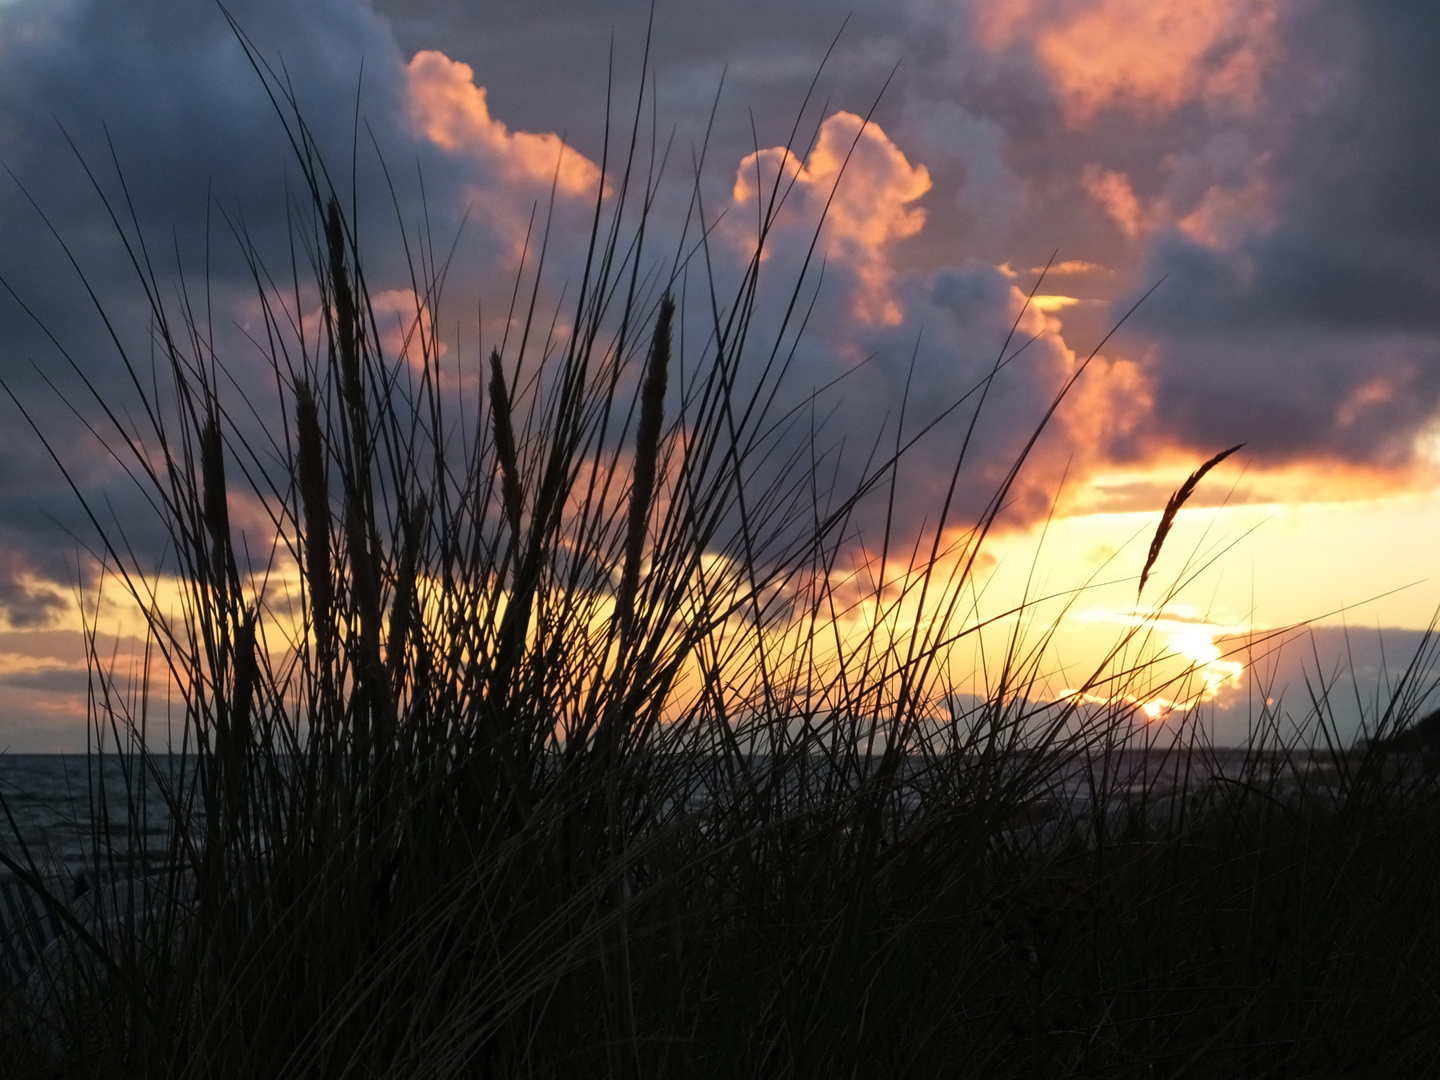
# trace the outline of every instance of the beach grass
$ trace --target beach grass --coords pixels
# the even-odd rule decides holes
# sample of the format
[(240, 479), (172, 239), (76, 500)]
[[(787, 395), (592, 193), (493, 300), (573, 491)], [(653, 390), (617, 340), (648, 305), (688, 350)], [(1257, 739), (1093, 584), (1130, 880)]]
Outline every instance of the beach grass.
[[(752, 261), (725, 296), (704, 271), (705, 219), (662, 246), (647, 215), (660, 170), (638, 138), (610, 155), (581, 276), (555, 329), (540, 312), (540, 275), (515, 307), (514, 334), (447, 369), (436, 320), (417, 316), (407, 357), (386, 355), (367, 284), (361, 222), (325, 169), (293, 98), (256, 55), (306, 183), (294, 217), (293, 281), (277, 280), (237, 225), (264, 319), (273, 397), (236, 385), (198, 307), (147, 273), (154, 349), (116, 350), (148, 410), (133, 419), (94, 399), (75, 402), (148, 495), (170, 538), (163, 575), (94, 509), (96, 556), (142, 614), (156, 674), (142, 695), (91, 636), (93, 750), (119, 759), (134, 780), (123, 806), (96, 802), (94, 885), (72, 899), (22, 850), (3, 853), (10, 872), (64, 912), (64, 935), (23, 981), (0, 990), (1, 1072), (30, 1077), (901, 1077), (1422, 1076), (1440, 1067), (1440, 799), (1423, 766), (1397, 766), (1383, 736), (1413, 725), (1432, 691), (1415, 665), (1365, 750), (1341, 744), (1326, 692), (1297, 720), (1260, 709), (1251, 746), (1225, 758), (1177, 713), (1158, 741), (1132, 700), (1148, 672), (1106, 670), (1059, 702), (1042, 695), (1042, 652), (1017, 629), (975, 698), (953, 682), (954, 658), (975, 633), (969, 600), (979, 550), (1002, 516), (1022, 458), (976, 521), (939, 506), (918, 539), (885, 511), (909, 443), (880, 444), (845, 490), (813, 423), (816, 400), (789, 390), (785, 373), (815, 272), (779, 284), (760, 274), (784, 179), (769, 193)], [(436, 312), (446, 268), (421, 236), (410, 261), (417, 298)], [(242, 499), (273, 524), (269, 546), (238, 542), (229, 516)], [(881, 507), (868, 576), (852, 574), (859, 515)], [(163, 850), (136, 847), (137, 820), (161, 812), (171, 824)], [(1080, 814), (1059, 807), (1059, 786), (1084, 775), (1096, 796)], [(168, 692), (180, 717), (181, 744), (149, 736)], [(866, 604), (877, 614), (869, 633), (839, 633), (840, 616)], [(760, 289), (783, 301), (779, 327), (753, 321)], [(1135, 784), (1135, 764), (1168, 758), (1162, 784)], [(984, 399), (984, 386), (956, 388), (957, 409)], [(997, 342), (995, 378), (1022, 341)], [(121, 230), (143, 268), (140, 233)]]

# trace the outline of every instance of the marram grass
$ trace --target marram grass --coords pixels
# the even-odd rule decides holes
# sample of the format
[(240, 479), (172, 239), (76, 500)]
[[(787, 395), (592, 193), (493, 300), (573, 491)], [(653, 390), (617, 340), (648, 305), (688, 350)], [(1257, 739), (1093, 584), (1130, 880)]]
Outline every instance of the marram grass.
[[(22, 1077), (1050, 1077), (1425, 1076), (1440, 1068), (1440, 803), (1425, 776), (1335, 745), (1327, 698), (1316, 697), (1303, 752), (1268, 711), (1228, 774), (1197, 735), (1170, 744), (1172, 777), (1195, 776), (1190, 795), (1133, 790), (1066, 821), (1047, 802), (1057, 782), (1133, 760), (1134, 713), (1109, 675), (1095, 678), (1112, 708), (1037, 700), (1039, 652), (1016, 646), (982, 682), (1001, 689), (967, 707), (947, 681), (973, 558), (922, 565), (903, 602), (925, 597), (911, 633), (837, 637), (835, 615), (856, 601), (837, 581), (857, 511), (895, 484), (904, 457), (878, 455), (850, 491), (834, 491), (823, 446), (796, 446), (782, 382), (799, 306), (762, 348), (751, 322), (761, 251), (725, 304), (690, 264), (652, 261), (635, 195), (637, 147), (622, 160), (614, 200), (597, 200), (588, 265), (561, 338), (532, 325), (469, 374), (485, 394), (461, 407), (440, 365), (440, 340), (417, 316), (419, 368), (381, 351), (359, 240), (296, 111), (272, 81), (303, 169), (320, 326), (307, 326), (252, 253), (272, 347), (273, 402), (224, 393), (224, 366), (194, 309), (152, 286), (155, 363), (120, 354), (148, 405), (146, 427), (105, 412), (111, 447), (130, 463), (167, 526), (178, 606), (115, 530), (100, 530), (99, 554), (144, 614), (161, 684), (177, 695), (188, 757), (146, 740), (147, 702), (93, 649), (95, 750), (118, 756), (134, 781), (129, 801), (96, 810), (96, 889), (71, 902), (18, 850), (3, 862), (62, 911), (64, 939), (0, 998), (0, 1071)], [(271, 547), (237, 546), (227, 509), (240, 492), (274, 522)], [(128, 848), (106, 822), (171, 821), (164, 851)], [(1405, 728), (1430, 688), (1404, 684), (1384, 725)], [(442, 270), (422, 260), (416, 293), (435, 312)], [(268, 441), (241, 422), (250, 407), (276, 418)], [(990, 514), (968, 535), (978, 545), (1006, 499), (998, 491)], [(868, 599), (883, 616), (901, 602), (879, 588)], [(266, 586), (292, 567), (293, 591)]]

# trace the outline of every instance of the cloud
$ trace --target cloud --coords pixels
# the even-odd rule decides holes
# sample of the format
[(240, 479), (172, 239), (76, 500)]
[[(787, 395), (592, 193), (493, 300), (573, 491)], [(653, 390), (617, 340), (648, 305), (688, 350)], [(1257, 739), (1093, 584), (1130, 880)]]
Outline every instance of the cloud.
[(591, 195), (601, 178), (597, 165), (566, 145), (557, 134), (510, 131), (502, 121), (491, 117), (485, 87), (474, 84), (474, 69), (435, 50), (417, 51), (406, 67), (410, 116), (419, 131), (444, 150), (470, 155), (497, 169), (504, 178), (549, 184), (553, 180), (559, 193), (570, 196)]
[(1428, 72), (1440, 41), (1440, 25), (1421, 5), (1395, 0), (1362, 8), (1319, 0), (1283, 8), (1283, 27), (1260, 90), (1264, 107), (1210, 121), (1206, 138), (1151, 162), (1089, 161), (1080, 171), (1081, 188), (1146, 260), (1138, 275), (1141, 289), (1164, 280), (1112, 347), (1132, 364), (1154, 412), (1109, 448), (1118, 460), (1132, 460), (1182, 445), (1200, 452), (1245, 440), (1257, 468), (1272, 471), (1307, 466), (1333, 478), (1333, 498), (1434, 484), (1437, 469), (1423, 449), (1440, 413), (1440, 215), (1433, 192), (1440, 189), (1440, 133), (1419, 117), (1440, 110), (1440, 84)]
[(436, 337), (430, 308), (411, 288), (385, 289), (370, 296), (371, 309), (380, 334), (382, 355), (387, 359), (402, 359), (418, 371), (424, 369), (427, 358), (432, 365), (449, 351), (448, 343)]
[[(947, 529), (968, 529), (986, 514), (1002, 487), (1010, 485), (1000, 522), (1006, 527), (1026, 525), (1049, 512), (1067, 458), (1087, 453), (1062, 417), (1030, 448), (1027, 444), (1078, 360), (1061, 335), (1061, 320), (1031, 307), (1022, 315), (1026, 297), (999, 267), (972, 261), (927, 272), (910, 271), (896, 278), (891, 299), (905, 315), (902, 324), (856, 321), (849, 313), (847, 281), (825, 285), (808, 340), (802, 339), (794, 362), (793, 383), (802, 388), (845, 376), (817, 405), (830, 421), (820, 433), (822, 443), (844, 439), (848, 454), (862, 461), (878, 436), (880, 448), (892, 446), (903, 416), (906, 439), (935, 424), (908, 452), (900, 467), (893, 502), (873, 500), (856, 518), (871, 539), (881, 536), (884, 516), (894, 510), (890, 525), (896, 537), (913, 537), (933, 528), (948, 503)], [(1030, 460), (1015, 479), (1011, 467), (1027, 452)]]
[[(1202, 182), (1199, 198), (1190, 197), (1191, 207), (1183, 213), (1178, 213), (1167, 196), (1161, 195), (1144, 202), (1137, 196), (1126, 173), (1088, 164), (1081, 170), (1081, 184), (1092, 199), (1100, 205), (1125, 237), (1134, 239), (1173, 227), (1198, 244), (1221, 250), (1274, 223), (1273, 189), (1265, 170), (1264, 156), (1238, 177)], [(1172, 171), (1200, 171), (1203, 167), (1193, 160), (1183, 162), (1177, 158), (1172, 163)]]
[[(1058, 415), (1080, 457), (1075, 471), (1082, 483), (1070, 493), (1071, 506), (1094, 494), (1093, 484), (1085, 483), (1107, 459), (1134, 457), (1140, 452), (1136, 446), (1137, 437), (1147, 442), (1151, 434), (1155, 403), (1153, 388), (1140, 364), (1121, 357), (1097, 356), (1062, 404)], [(1145, 509), (1163, 506), (1176, 485), (1148, 492), (1150, 501), (1134, 508)]]
[(0, 674), (0, 686), (78, 697), (84, 694), (91, 682), (88, 669), (50, 666)]
[(841, 110), (821, 123), (814, 147), (803, 164), (789, 150), (779, 147), (751, 153), (740, 163), (732, 193), (734, 203), (756, 210), (767, 205), (778, 182), (778, 190), (799, 203), (803, 220), (813, 224), (824, 211), (828, 251), (853, 269), (859, 280), (852, 297), (854, 315), (862, 321), (896, 325), (904, 315), (890, 291), (895, 272), (890, 259), (891, 244), (920, 232), (926, 221), (925, 209), (911, 205), (932, 188), (931, 176), (924, 165), (914, 166), (878, 125)]
[(1022, 42), (1032, 48), (1059, 91), (1068, 123), (1083, 126), (1101, 109), (1115, 105), (1144, 114), (1164, 113), (1196, 99), (1208, 105), (1251, 110), (1258, 104), (1264, 72), (1274, 52), (1277, 0), (1091, 0), (1062, 4), (1052, 0), (1006, 0), (975, 6), (979, 41), (989, 49), (1000, 50)]
[[(872, 328), (904, 315), (912, 334), (928, 310), (902, 284), (909, 273), (977, 263), (1037, 266), (1059, 246), (1062, 261), (1105, 266), (1115, 284), (1087, 278), (1050, 292), (1116, 303), (1068, 306), (1064, 335), (1096, 342), (1142, 290), (1165, 278), (1077, 392), (1096, 408), (1109, 401), (1124, 414), (1080, 425), (1121, 463), (1251, 440), (1257, 468), (1273, 470), (1311, 463), (1322, 472), (1420, 482), (1418, 444), (1440, 410), (1430, 388), (1440, 316), (1440, 142), (1430, 118), (1440, 111), (1440, 83), (1428, 73), (1440, 46), (1432, 9), (1420, 0), (1384, 0), (1360, 6), (1335, 0), (1000, 0), (957, 6), (861, 2), (821, 88), (859, 116), (896, 58), (905, 57), (876, 115), (886, 141), (906, 164), (925, 162), (924, 229), (896, 228), (878, 246), (859, 228), (850, 244), (829, 246), (827, 275), (850, 301), (835, 317), (863, 315)], [(752, 137), (746, 108), (754, 107), (761, 140), (802, 98), (814, 67), (766, 64), (774, 56), (817, 58), (827, 44), (822, 5), (741, 3), (739, 16), (659, 19), (655, 39), (679, 113), (704, 117), (723, 65), (732, 72), (717, 116), (716, 141), (728, 148)], [(418, 43), (422, 30), (483, 73), (495, 99), (515, 100), (532, 130), (559, 130), (571, 76), (526, 68), (521, 42), (564, 56), (571, 70), (602, 54), (622, 8), (557, 6), (525, 18), (431, 0), (421, 5), (383, 4)], [(905, 174), (882, 152), (875, 198), (846, 205), (870, 223), (869, 210), (889, 206), (903, 223), (922, 201), (886, 201), (890, 181)], [(789, 169), (798, 207), (813, 212), (819, 187), (801, 178), (820, 169), (764, 149), (771, 175)], [(1090, 392), (1100, 375), (1116, 389)], [(1105, 286), (1135, 292), (1105, 298)]]
[(21, 551), (0, 549), (0, 615), (9, 627), (20, 629), (40, 628), (49, 625), (70, 606), (54, 585), (40, 577)]
[(1097, 165), (1087, 164), (1081, 174), (1081, 181), (1085, 189), (1104, 209), (1124, 235), (1133, 238), (1141, 231), (1142, 223), (1148, 216), (1143, 209), (1131, 186), (1129, 179), (1124, 173), (1111, 170), (1103, 170)]
[(1102, 265), (1084, 260), (1072, 260), (1060, 261), (1048, 267), (1042, 266), (1033, 267), (1030, 272), (1036, 275), (1044, 273), (1051, 275), (1112, 274), (1113, 272)]
[(1222, 323), (1217, 329), (1163, 342), (1146, 365), (1154, 401), (1153, 429), (1189, 446), (1218, 446), (1245, 440), (1258, 461), (1273, 466), (1299, 460), (1376, 466), (1392, 471), (1396, 487), (1415, 482), (1416, 441), (1440, 408), (1440, 341), (1408, 340), (1404, 336), (1334, 335), (1324, 339), (1304, 327), (1264, 334), (1226, 333)]
[(1440, 81), (1429, 76), (1429, 61), (1440, 44), (1440, 26), (1422, 6), (1389, 0), (1338, 16), (1339, 4), (1320, 5), (1314, 19), (1339, 41), (1340, 56), (1325, 59), (1326, 80), (1310, 73), (1316, 59), (1306, 54), (1290, 57), (1288, 80), (1308, 86), (1323, 82), (1329, 91), (1301, 102), (1279, 97), (1274, 106), (1285, 114), (1284, 136), (1273, 150), (1269, 169), (1281, 178), (1271, 215), (1230, 238), (1219, 255), (1207, 256), (1177, 238), (1161, 238), (1151, 255), (1154, 267), (1184, 277), (1184, 286), (1166, 300), (1167, 325), (1185, 326), (1185, 314), (1210, 323), (1223, 310), (1231, 323), (1249, 329), (1259, 324), (1434, 333), (1440, 329), (1440, 212), (1433, 194), (1440, 182), (1440, 131), (1419, 119), (1440, 109)]
[[(17, 3), (0, 9), (0, 153), (72, 250), (137, 372), (149, 363), (152, 312), (120, 235), (144, 250), (174, 327), (182, 327), (175, 288), (183, 275), (216, 356), (263, 417), (275, 406), (265, 343), (304, 314), (310, 349), (316, 345), (315, 290), (301, 258), (294, 296), (286, 280), (294, 244), (309, 228), (292, 150), (277, 112), (219, 9), (148, 0), (122, 12), (106, 4), (78, 0), (69, 4)], [(532, 210), (548, 196), (557, 168), (561, 200), (594, 189), (598, 168), (555, 136), (515, 131), (491, 115), (469, 69), (434, 52), (406, 59), (384, 20), (355, 0), (318, 0), (301, 8), (266, 0), (237, 0), (231, 9), (265, 61), (285, 70), (307, 127), (359, 230), (382, 345), (390, 356), (420, 361), (416, 333), (457, 321), (414, 299), (411, 255), (456, 244), (449, 285), (473, 318), (473, 296), (507, 294), (514, 283), (514, 259)], [(84, 287), (27, 196), (8, 177), (0, 187), (0, 275), (46, 329), (0, 292), (0, 375), (58, 449), (82, 494), (106, 520), (113, 509), (138, 557), (159, 563), (169, 541), (143, 497), (105, 450), (69, 413), (103, 402), (123, 418), (144, 418), (136, 389)], [(91, 545), (95, 530), (32, 433), (12, 412), (0, 433), (0, 608), (14, 625), (41, 625), (59, 609), (59, 596), (90, 570), (74, 539), (56, 543), (60, 529)], [(256, 255), (275, 278), (278, 327), (266, 326), (243, 248)], [(397, 219), (411, 237), (428, 228), (430, 249), (403, 246), (392, 230)], [(112, 222), (96, 187), (120, 210), (120, 226)], [(78, 373), (47, 337), (48, 331), (74, 360)], [(374, 140), (355, 140), (357, 122)], [(269, 438), (258, 419), (254, 438)]]

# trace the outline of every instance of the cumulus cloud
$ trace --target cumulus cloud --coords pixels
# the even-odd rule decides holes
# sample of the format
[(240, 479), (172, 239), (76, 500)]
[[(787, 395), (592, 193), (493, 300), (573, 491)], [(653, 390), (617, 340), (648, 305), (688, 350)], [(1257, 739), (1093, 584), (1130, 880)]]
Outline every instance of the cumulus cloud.
[[(987, 512), (1078, 360), (1063, 338), (1060, 318), (1025, 305), (1025, 296), (1001, 269), (975, 260), (922, 273), (911, 271), (895, 279), (892, 299), (906, 315), (901, 324), (857, 321), (849, 310), (848, 291), (842, 285), (820, 296), (808, 340), (802, 339), (792, 364), (792, 382), (800, 388), (823, 385), (843, 375), (843, 379), (819, 401), (817, 409), (829, 423), (818, 433), (823, 446), (844, 446), (853, 467), (864, 460), (877, 438), (887, 448), (902, 431), (907, 440), (939, 420), (908, 453), (900, 468), (893, 504), (878, 499), (860, 510), (855, 519), (870, 541), (879, 541), (887, 513), (894, 538), (911, 538), (937, 525), (942, 507), (949, 504), (946, 528), (955, 532), (971, 528)], [(1053, 507), (1058, 479), (1070, 459), (1091, 453), (1079, 440), (1088, 434), (1060, 418), (1030, 451), (1030, 462), (1006, 494), (1003, 526), (1024, 526), (1042, 517)], [(858, 475), (840, 470), (841, 491)]]
[(600, 179), (600, 170), (595, 164), (565, 144), (558, 134), (510, 131), (503, 122), (490, 116), (486, 88), (475, 84), (473, 68), (433, 49), (418, 51), (405, 67), (411, 120), (426, 137), (445, 150), (473, 155), (499, 171), (506, 179), (548, 183), (553, 179), (559, 192), (570, 196), (592, 194)]
[(1440, 411), (1440, 219), (1433, 194), (1440, 186), (1440, 134), (1416, 117), (1440, 107), (1440, 86), (1427, 72), (1440, 40), (1440, 26), (1422, 6), (1392, 0), (1362, 10), (1318, 3), (1297, 27), (1297, 41), (1326, 40), (1329, 52), (1296, 49), (1287, 57), (1275, 84), (1330, 88), (1299, 100), (1272, 93), (1275, 112), (1283, 118), (1261, 180), (1205, 199), (1171, 229), (1158, 230), (1150, 243), (1148, 276), (1168, 278), (1137, 318), (1149, 340), (1147, 367), (1154, 388), (1157, 416), (1174, 435), (1195, 444), (1248, 440), (1263, 462), (1310, 460), (1388, 471), (1395, 486), (1427, 481), (1420, 444)]
[(1278, 0), (1088, 0), (1061, 4), (1051, 0), (1004, 0), (975, 6), (979, 38), (990, 49), (1004, 49), (1022, 41), (1032, 48), (1058, 89), (1070, 124), (1083, 125), (1100, 109), (1114, 105), (1140, 112), (1166, 112), (1192, 100), (1246, 110), (1257, 106), (1264, 70), (1273, 52)]
[(844, 110), (825, 119), (807, 160), (802, 163), (783, 146), (751, 153), (741, 162), (732, 191), (734, 202), (753, 211), (767, 203), (776, 186), (799, 204), (802, 223), (812, 224), (825, 212), (825, 235), (829, 252), (851, 267), (859, 280), (851, 297), (855, 317), (866, 322), (896, 325), (904, 315), (891, 290), (895, 273), (890, 254), (893, 242), (915, 235), (925, 226), (926, 210), (913, 204), (933, 186), (926, 166), (913, 165), (878, 125)]

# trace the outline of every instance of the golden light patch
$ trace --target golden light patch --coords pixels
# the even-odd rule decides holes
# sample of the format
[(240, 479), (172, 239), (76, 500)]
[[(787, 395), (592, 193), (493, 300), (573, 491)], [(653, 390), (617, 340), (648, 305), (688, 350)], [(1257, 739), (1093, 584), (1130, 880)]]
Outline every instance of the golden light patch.
[[(1435, 480), (1434, 471), (1424, 461), (1392, 467), (1357, 464), (1331, 460), (1312, 460), (1276, 467), (1250, 467), (1227, 483), (1218, 482), (1200, 486), (1182, 513), (1192, 513), (1227, 505), (1250, 505), (1279, 508), (1316, 504), (1336, 504), (1369, 501), (1428, 490)], [(1084, 487), (1076, 489), (1065, 510), (1075, 516), (1158, 511), (1196, 464), (1196, 450), (1157, 449), (1148, 465), (1096, 470)], [(1082, 411), (1076, 421), (1090, 414)]]
[(1162, 720), (1174, 712), (1186, 712), (1203, 703), (1213, 700), (1222, 690), (1239, 686), (1246, 666), (1221, 646), (1222, 639), (1232, 639), (1251, 630), (1249, 624), (1213, 622), (1187, 607), (1179, 606), (1158, 611), (1118, 610), (1095, 607), (1072, 616), (1077, 623), (1106, 625), (1137, 633), (1134, 667), (1145, 671), (1145, 680), (1155, 686), (1155, 694), (1128, 684), (1112, 697), (1086, 690), (1066, 689), (1059, 698), (1077, 698), (1093, 704), (1113, 705), (1119, 703), (1133, 707), (1152, 721)]
[[(1048, 276), (1063, 275), (1078, 275), (1095, 273), (1113, 275), (1113, 271), (1100, 264), (1078, 259), (1074, 260), (1066, 260), (1053, 264), (1048, 267), (1042, 266), (1033, 267), (1030, 272), (1035, 275), (1044, 274)], [(1012, 270), (1010, 276), (1015, 276)], [(1001, 269), (1008, 270), (1008, 266)]]

